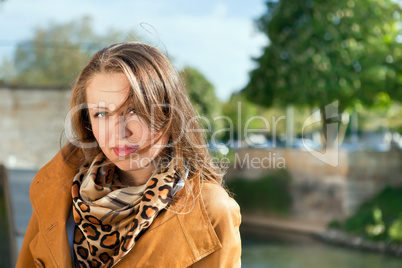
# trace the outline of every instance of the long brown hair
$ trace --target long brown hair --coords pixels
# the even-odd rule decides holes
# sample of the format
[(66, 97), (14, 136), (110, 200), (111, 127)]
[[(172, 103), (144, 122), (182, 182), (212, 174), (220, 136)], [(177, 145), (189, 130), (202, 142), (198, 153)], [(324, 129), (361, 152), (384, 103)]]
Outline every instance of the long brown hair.
[[(149, 45), (135, 42), (115, 44), (105, 48), (96, 53), (81, 72), (72, 89), (72, 94), (70, 110), (78, 110), (71, 114), (71, 128), (74, 138), (69, 140), (62, 150), (65, 161), (73, 164), (80, 165), (91, 163), (96, 155), (101, 151), (92, 132), (88, 110), (86, 106), (86, 89), (89, 82), (96, 73), (122, 73), (126, 75), (131, 85), (130, 93), (123, 105), (117, 111), (126, 111), (128, 107), (134, 107), (135, 111), (147, 124), (150, 129), (163, 132), (160, 138), (165, 134), (169, 135), (168, 151), (173, 152), (181, 171), (188, 170), (190, 178), (198, 174), (202, 181), (206, 180), (221, 183), (223, 174), (223, 169), (217, 167), (212, 158), (206, 144), (206, 137), (205, 132), (201, 130), (197, 115), (188, 97), (187, 93), (177, 72), (167, 57), (157, 49)], [(89, 143), (96, 145), (88, 148), (82, 145)], [(148, 147), (137, 151), (139, 153), (149, 149)]]

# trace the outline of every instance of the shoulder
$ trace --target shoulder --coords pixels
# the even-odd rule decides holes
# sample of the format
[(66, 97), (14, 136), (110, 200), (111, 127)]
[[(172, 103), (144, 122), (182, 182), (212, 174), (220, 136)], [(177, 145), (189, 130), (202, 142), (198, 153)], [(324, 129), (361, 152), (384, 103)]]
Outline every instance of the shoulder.
[[(56, 155), (45, 165), (41, 168), (39, 170), (36, 175), (35, 180), (42, 179), (40, 178), (47, 177), (56, 173), (60, 175), (65, 174), (68, 176), (77, 172), (78, 168), (79, 167), (74, 167), (74, 165), (66, 161), (63, 155), (62, 148), (62, 150), (58, 151)], [(75, 158), (79, 159), (80, 155), (80, 153), (76, 153), (70, 158)]]
[(51, 160), (38, 171), (35, 177), (30, 186), (30, 192), (32, 195), (32, 191), (35, 191), (40, 188), (40, 191), (42, 191), (45, 184), (47, 189), (49, 187), (53, 188), (64, 184), (66, 181), (71, 180), (77, 172), (77, 169), (72, 167), (72, 166), (65, 162), (64, 158), (60, 150)]
[(218, 184), (210, 182), (205, 182), (201, 184), (201, 197), (207, 214), (213, 226), (220, 224), (223, 222), (230, 223), (234, 224), (235, 226), (239, 226), (241, 221), (240, 208), (236, 201), (232, 198), (222, 186)]
[(41, 168), (39, 170), (37, 174), (45, 174), (58, 168), (65, 163), (61, 152), (60, 150), (50, 161)]
[(34, 179), (31, 184), (31, 189), (34, 188), (37, 183), (41, 181), (45, 178), (50, 176), (52, 174), (50, 173), (56, 172), (56, 170), (60, 168), (63, 162), (63, 158), (60, 151), (49, 161), (49, 162), (39, 169), (39, 170), (36, 174)]
[(236, 210), (240, 210), (240, 209), (236, 201), (231, 197), (229, 195), (222, 185), (216, 183), (210, 182), (205, 182), (201, 184), (201, 193), (204, 204), (209, 208), (213, 210), (215, 209)]

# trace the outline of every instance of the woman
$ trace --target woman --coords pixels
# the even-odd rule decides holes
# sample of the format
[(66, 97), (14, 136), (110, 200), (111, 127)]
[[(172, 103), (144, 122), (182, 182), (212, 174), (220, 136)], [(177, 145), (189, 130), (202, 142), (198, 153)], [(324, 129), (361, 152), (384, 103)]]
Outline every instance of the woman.
[(193, 108), (177, 73), (167, 58), (158, 50), (148, 45), (137, 43), (123, 43), (110, 46), (96, 53), (82, 71), (73, 88), (70, 112), (72, 131), (69, 141), (53, 159), (39, 171), (31, 185), (30, 198), (34, 210), (27, 230), (16, 267), (226, 267), (240, 267), (240, 257), (241, 249), (239, 227), (241, 219), (238, 205), (221, 186), (222, 174), (212, 161), (208, 151)]

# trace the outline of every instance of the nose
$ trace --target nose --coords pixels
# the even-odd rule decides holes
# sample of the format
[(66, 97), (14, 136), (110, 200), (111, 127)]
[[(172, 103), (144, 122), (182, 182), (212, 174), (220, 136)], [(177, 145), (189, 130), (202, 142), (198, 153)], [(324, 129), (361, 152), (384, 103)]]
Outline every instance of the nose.
[(129, 137), (133, 135), (132, 131), (127, 127), (127, 122), (124, 117), (125, 116), (116, 116), (116, 117), (114, 121), (114, 127), (112, 127), (112, 128), (114, 132), (114, 136), (116, 139), (116, 141), (121, 140), (127, 139)]

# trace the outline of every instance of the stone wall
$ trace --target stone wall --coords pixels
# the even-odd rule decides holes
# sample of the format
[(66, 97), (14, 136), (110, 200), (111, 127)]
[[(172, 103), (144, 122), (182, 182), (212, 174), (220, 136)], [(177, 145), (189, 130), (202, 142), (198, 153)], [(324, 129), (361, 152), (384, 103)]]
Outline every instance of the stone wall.
[[(244, 149), (236, 151), (235, 162), (229, 169), (226, 178), (228, 180), (237, 177), (249, 179), (255, 179), (265, 174), (274, 172), (278, 168), (285, 168), (292, 176), (291, 191), (293, 202), (293, 216), (322, 220), (343, 219), (354, 212), (361, 203), (374, 195), (388, 184), (395, 185), (402, 185), (402, 152), (398, 151), (382, 152), (347, 152), (343, 150), (329, 152), (331, 157), (338, 157), (339, 161), (338, 165), (334, 167), (325, 163), (313, 156), (310, 152), (293, 149), (286, 149), (276, 148), (271, 150), (257, 149)], [(265, 164), (251, 166), (250, 162), (259, 163), (254, 159), (266, 159)], [(284, 162), (284, 167), (277, 164)]]
[(7, 168), (24, 168), (36, 169), (47, 163), (57, 152), (60, 148), (60, 141), (64, 127), (64, 120), (69, 108), (70, 91), (65, 89), (27, 88), (22, 88), (0, 87), (0, 163), (4, 163)]

